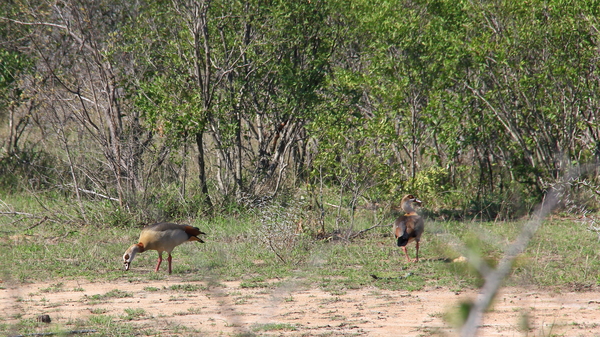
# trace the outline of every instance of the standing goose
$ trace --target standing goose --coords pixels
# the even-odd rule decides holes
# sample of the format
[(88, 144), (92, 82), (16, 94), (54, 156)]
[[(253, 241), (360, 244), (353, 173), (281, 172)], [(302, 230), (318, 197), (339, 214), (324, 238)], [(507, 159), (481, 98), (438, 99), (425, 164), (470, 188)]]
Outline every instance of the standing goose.
[(397, 242), (397, 246), (402, 247), (408, 261), (411, 261), (408, 255), (406, 245), (413, 240), (416, 241), (416, 258), (412, 262), (418, 262), (419, 254), (419, 242), (424, 229), (424, 223), (423, 218), (419, 216), (413, 208), (411, 203), (421, 204), (422, 202), (411, 194), (402, 197), (401, 204), (402, 209), (406, 212), (406, 214), (397, 218), (394, 224), (394, 231)]
[(204, 242), (197, 236), (205, 233), (201, 232), (198, 228), (187, 225), (183, 225), (163, 222), (144, 227), (140, 233), (139, 242), (129, 247), (123, 256), (125, 271), (129, 270), (130, 264), (134, 259), (136, 254), (149, 250), (154, 250), (158, 251), (158, 262), (155, 270), (157, 273), (162, 261), (162, 254), (164, 250), (168, 253), (168, 271), (170, 275), (172, 271), (172, 259), (171, 252), (177, 246), (187, 241), (193, 241)]

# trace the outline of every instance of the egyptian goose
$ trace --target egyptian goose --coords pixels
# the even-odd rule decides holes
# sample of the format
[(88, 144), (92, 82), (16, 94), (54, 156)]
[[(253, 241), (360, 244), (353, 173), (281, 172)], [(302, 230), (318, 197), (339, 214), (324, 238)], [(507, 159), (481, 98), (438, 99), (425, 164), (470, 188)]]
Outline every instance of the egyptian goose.
[(419, 205), (423, 202), (410, 194), (403, 197), (401, 201), (401, 207), (406, 213), (406, 214), (397, 218), (394, 224), (394, 231), (397, 242), (397, 246), (402, 247), (408, 261), (411, 261), (408, 255), (406, 245), (413, 240), (416, 241), (416, 257), (414, 262), (418, 262), (419, 242), (424, 229), (424, 223), (423, 218), (418, 215), (412, 206), (413, 202)]
[(172, 271), (172, 259), (171, 252), (177, 246), (187, 241), (196, 241), (203, 243), (204, 241), (197, 237), (198, 235), (205, 234), (195, 227), (178, 224), (162, 222), (150, 225), (143, 228), (140, 234), (139, 242), (129, 247), (123, 256), (125, 271), (129, 270), (130, 264), (134, 259), (136, 254), (149, 250), (154, 250), (158, 251), (158, 262), (155, 270), (157, 273), (162, 261), (162, 254), (165, 250), (168, 254), (168, 271), (170, 275)]

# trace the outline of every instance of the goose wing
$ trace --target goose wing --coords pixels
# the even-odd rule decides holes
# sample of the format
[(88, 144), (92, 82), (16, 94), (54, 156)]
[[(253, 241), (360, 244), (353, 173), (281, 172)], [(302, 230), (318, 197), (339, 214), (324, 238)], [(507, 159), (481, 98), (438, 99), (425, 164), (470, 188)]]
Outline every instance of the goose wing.
[(410, 223), (409, 218), (405, 216), (400, 216), (395, 222), (395, 236), (397, 240), (397, 246), (405, 246), (408, 242), (411, 236), (413, 229)]

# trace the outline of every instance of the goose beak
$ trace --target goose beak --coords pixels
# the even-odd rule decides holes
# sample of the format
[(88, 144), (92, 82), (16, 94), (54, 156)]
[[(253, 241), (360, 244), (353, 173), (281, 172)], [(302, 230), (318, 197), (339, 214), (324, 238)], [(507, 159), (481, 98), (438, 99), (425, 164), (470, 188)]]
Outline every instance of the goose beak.
[(422, 204), (422, 201), (416, 198), (415, 197), (413, 201), (417, 204), (420, 205)]
[(128, 271), (130, 267), (130, 262), (125, 261), (124, 263), (124, 267), (125, 271)]

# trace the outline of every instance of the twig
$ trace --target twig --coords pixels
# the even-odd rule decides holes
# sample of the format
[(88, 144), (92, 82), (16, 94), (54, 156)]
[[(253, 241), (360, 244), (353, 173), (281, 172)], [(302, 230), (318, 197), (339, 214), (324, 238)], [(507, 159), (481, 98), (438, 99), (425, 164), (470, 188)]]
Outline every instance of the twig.
[[(77, 190), (84, 193), (91, 194), (95, 196), (113, 201), (117, 201), (118, 203), (119, 199), (117, 198), (111, 197), (94, 191), (81, 188), (78, 187)], [(57, 185), (57, 187), (62, 188), (69, 187), (73, 187), (69, 185), (63, 186), (65, 185)]]
[(387, 225), (381, 225), (382, 220), (383, 221), (382, 219), (379, 223), (366, 229), (361, 230), (350, 236), (350, 239), (352, 239), (366, 232), (378, 227), (387, 227)]
[(0, 19), (12, 22), (18, 24), (22, 25), (37, 26), (48, 26), (55, 27), (63, 29), (67, 29), (67, 26), (53, 23), (43, 22), (25, 22), (8, 18), (4, 17), (0, 17)]
[(36, 217), (35, 215), (28, 213), (21, 212), (17, 212), (13, 211), (14, 212), (0, 212), (0, 215), (21, 215), (31, 217)]
[(48, 220), (48, 218), (49, 217), (45, 216), (40, 221), (33, 225), (27, 228), (26, 231), (34, 228), (38, 226)]
[[(32, 218), (41, 219), (39, 222), (33, 225), (26, 229), (27, 230), (34, 228), (46, 221), (57, 222), (59, 221), (52, 219), (47, 216), (41, 216), (33, 214), (22, 212), (12, 211), (10, 212), (0, 212), (0, 215), (13, 216), (25, 216), (29, 218)], [(21, 218), (11, 223), (13, 224), (17, 222), (22, 220), (24, 218)]]
[(25, 216), (29, 218), (33, 218), (42, 219), (38, 223), (28, 228), (29, 229), (33, 228), (37, 226), (46, 221), (57, 222), (59, 221), (52, 219), (47, 216), (43, 216), (22, 212), (12, 211), (10, 212), (0, 212), (0, 215), (15, 216), (19, 215), (21, 216)]
[(80, 188), (78, 188), (79, 191), (90, 194), (106, 199), (113, 201), (119, 201), (119, 199), (117, 198), (112, 197), (104, 195), (100, 193), (93, 191)]
[(272, 241), (269, 237), (268, 242), (271, 249), (282, 262), (282, 263), (286, 263), (285, 259), (283, 259), (283, 258), (273, 246)]

